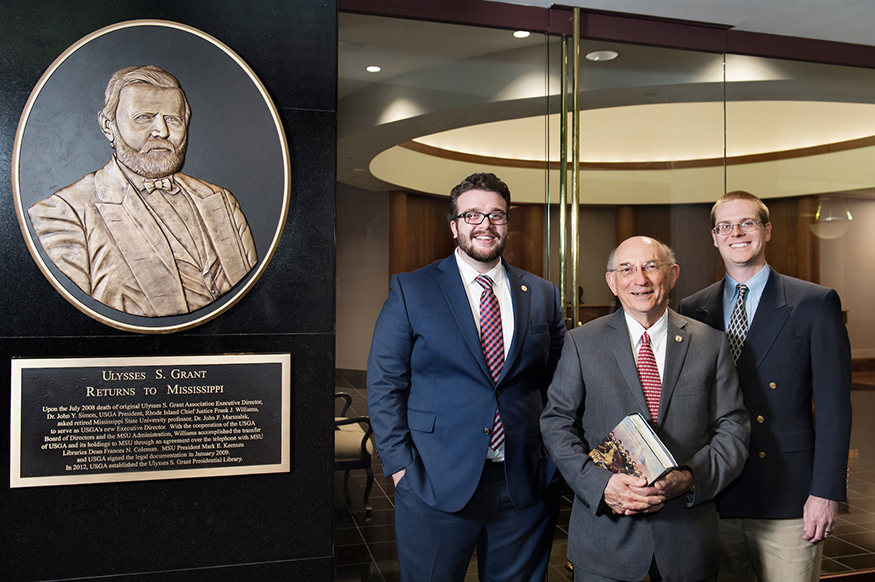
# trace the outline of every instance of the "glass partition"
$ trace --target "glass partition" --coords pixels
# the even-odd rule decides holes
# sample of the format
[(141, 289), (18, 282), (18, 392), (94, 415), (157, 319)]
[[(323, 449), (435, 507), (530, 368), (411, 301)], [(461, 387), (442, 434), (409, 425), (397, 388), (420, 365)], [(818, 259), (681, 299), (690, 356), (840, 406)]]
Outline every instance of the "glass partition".
[(675, 247), (682, 269), (674, 295), (681, 298), (714, 281), (713, 252), (699, 244), (693, 244), (696, 229), (707, 231), (708, 212), (703, 208), (723, 193), (724, 174), (723, 55), (710, 53), (589, 40), (581, 42), (581, 147), (580, 272), (581, 322), (609, 313), (615, 301), (604, 280), (606, 258), (617, 242), (636, 234), (655, 237)]
[[(636, 234), (656, 237), (675, 248), (682, 273), (671, 299), (675, 302), (723, 277), (723, 265), (710, 239), (710, 207), (726, 191), (745, 189), (765, 199), (772, 212), (773, 232), (766, 259), (781, 272), (837, 289), (843, 301), (855, 361), (855, 388), (875, 388), (870, 362), (875, 358), (875, 308), (871, 299), (875, 281), (875, 249), (866, 236), (875, 225), (875, 70), (585, 39), (581, 40), (581, 175), (579, 257), (580, 289), (566, 288), (566, 297), (579, 297), (581, 323), (610, 312), (617, 306), (604, 280), (606, 258), (619, 241)], [(446, 219), (449, 190), (472, 172), (493, 171), (509, 184), (514, 200), (507, 257), (511, 263), (559, 282), (560, 37), (541, 34), (512, 35), (516, 31), (341, 13), (339, 31), (337, 239), (337, 369), (364, 373), (371, 334), (393, 273), (412, 270), (447, 256), (454, 247)], [(864, 415), (856, 414), (848, 501), (840, 514), (846, 535), (827, 544), (824, 574), (875, 568), (875, 524), (875, 477), (875, 461)], [(854, 390), (854, 404), (864, 411), (870, 391)]]

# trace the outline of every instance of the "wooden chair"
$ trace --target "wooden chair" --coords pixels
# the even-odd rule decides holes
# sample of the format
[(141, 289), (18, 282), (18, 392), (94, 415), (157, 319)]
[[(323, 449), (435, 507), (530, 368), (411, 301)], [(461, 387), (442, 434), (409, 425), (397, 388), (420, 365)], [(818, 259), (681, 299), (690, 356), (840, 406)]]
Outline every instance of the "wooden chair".
[(368, 416), (350, 417), (345, 416), (353, 400), (349, 394), (341, 392), (335, 394), (335, 399), (344, 401), (339, 417), (335, 417), (335, 470), (345, 470), (344, 489), (347, 504), (351, 504), (348, 487), (349, 471), (355, 469), (365, 469), (367, 478), (364, 494), (364, 506), (367, 513), (371, 512), (372, 508), (369, 502), (369, 495), (373, 485), (374, 477), (371, 466), (375, 448), (372, 438), (373, 431)]

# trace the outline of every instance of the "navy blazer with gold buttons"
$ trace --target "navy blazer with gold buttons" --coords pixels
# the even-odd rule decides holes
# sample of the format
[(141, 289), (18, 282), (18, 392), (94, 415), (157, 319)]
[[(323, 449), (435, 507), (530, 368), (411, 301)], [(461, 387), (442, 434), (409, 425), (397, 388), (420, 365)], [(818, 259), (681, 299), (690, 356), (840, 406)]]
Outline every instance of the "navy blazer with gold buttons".
[[(847, 463), (851, 426), (851, 352), (847, 330), (843, 320), (840, 299), (835, 290), (783, 275), (772, 269), (736, 366), (744, 401), (751, 418), (750, 454), (742, 474), (718, 496), (718, 510), (722, 516), (779, 519), (802, 517), (804, 505), (809, 495), (840, 501), (846, 500)], [(679, 312), (723, 331), (724, 325), (722, 294), (724, 284), (722, 280), (679, 302)]]

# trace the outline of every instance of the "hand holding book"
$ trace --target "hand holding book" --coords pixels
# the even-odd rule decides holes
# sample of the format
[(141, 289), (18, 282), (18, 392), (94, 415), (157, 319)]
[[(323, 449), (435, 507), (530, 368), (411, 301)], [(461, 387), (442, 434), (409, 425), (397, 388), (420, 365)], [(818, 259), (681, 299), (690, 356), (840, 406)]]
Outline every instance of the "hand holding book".
[(639, 413), (632, 413), (622, 419), (618, 425), (589, 453), (590, 458), (599, 465), (615, 473), (631, 475), (645, 479), (648, 485), (652, 485), (658, 478), (677, 468), (677, 463), (667, 448), (658, 437), (648, 422)]
[(615, 473), (606, 487), (604, 495), (605, 503), (617, 514), (632, 515), (640, 513), (652, 513), (661, 510), (665, 502), (690, 490), (692, 483), (692, 474), (686, 470), (677, 472), (677, 462), (653, 430), (649, 423), (638, 413), (632, 413), (623, 419), (588, 455), (594, 462)]
[(643, 478), (621, 473), (616, 473), (611, 477), (606, 486), (603, 495), (604, 501), (614, 514), (625, 515), (635, 515), (641, 513), (653, 513), (663, 508), (666, 498), (654, 487), (648, 486)]

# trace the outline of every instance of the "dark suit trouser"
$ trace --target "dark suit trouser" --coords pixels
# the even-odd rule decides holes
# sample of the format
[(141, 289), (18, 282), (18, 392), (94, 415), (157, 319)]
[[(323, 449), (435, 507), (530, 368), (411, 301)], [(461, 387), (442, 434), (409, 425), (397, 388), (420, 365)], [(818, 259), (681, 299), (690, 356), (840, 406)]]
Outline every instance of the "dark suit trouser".
[[(601, 576), (585, 571), (581, 568), (575, 568), (573, 578), (575, 582), (617, 582), (616, 579)], [(651, 565), (650, 570), (648, 574), (650, 582), (671, 582), (662, 577), (654, 560)], [(698, 582), (716, 582), (716, 576), (715, 575)]]
[(482, 582), (543, 582), (549, 558), (558, 513), (561, 482), (553, 483), (537, 505), (519, 512), (514, 508), (509, 497), (502, 463), (486, 462), (478, 487), (469, 503), (460, 512), (448, 513), (432, 508), (421, 500), (402, 479), (395, 490), (395, 508), (396, 540), (402, 582), (462, 582), (476, 545), (479, 577)]

